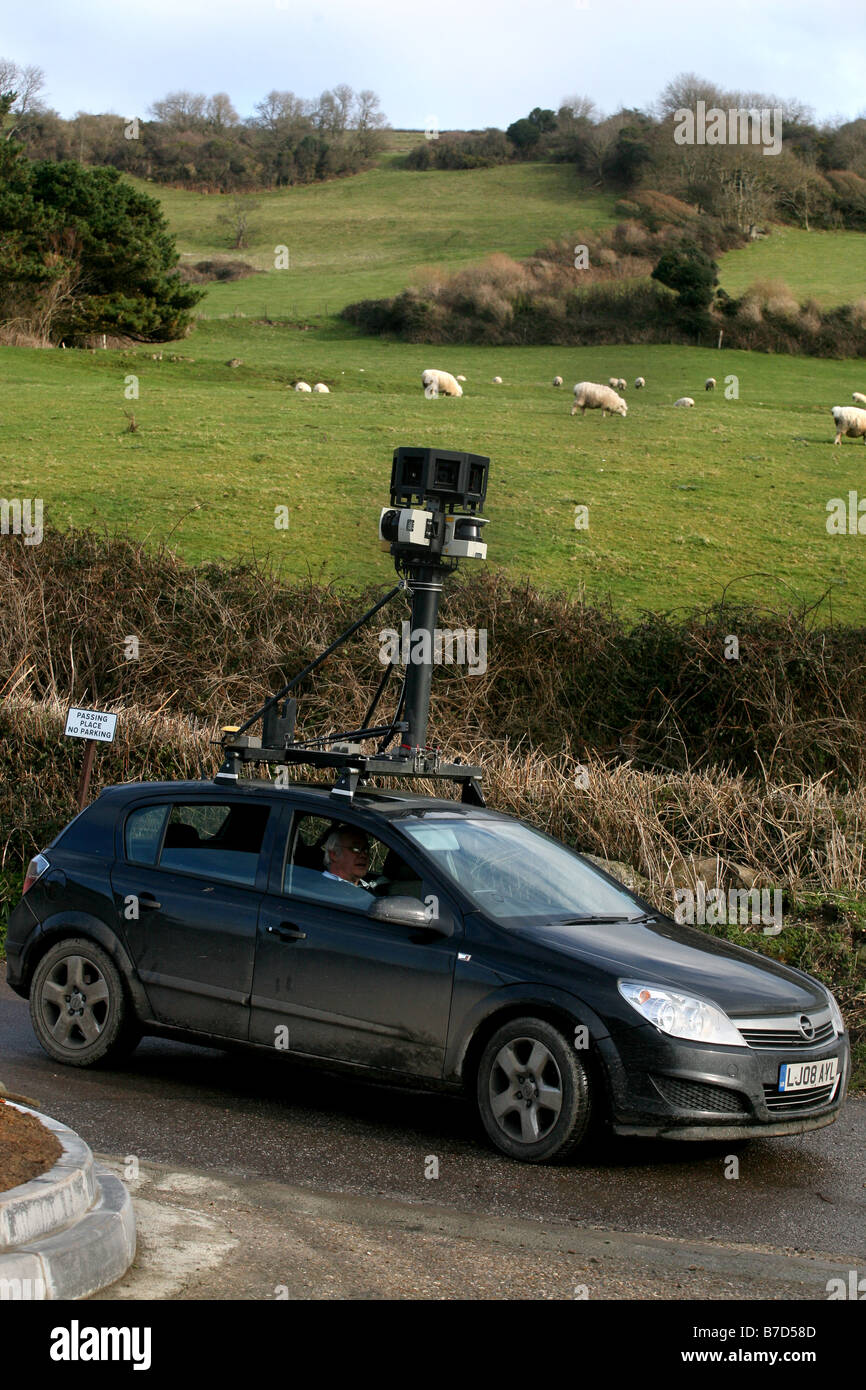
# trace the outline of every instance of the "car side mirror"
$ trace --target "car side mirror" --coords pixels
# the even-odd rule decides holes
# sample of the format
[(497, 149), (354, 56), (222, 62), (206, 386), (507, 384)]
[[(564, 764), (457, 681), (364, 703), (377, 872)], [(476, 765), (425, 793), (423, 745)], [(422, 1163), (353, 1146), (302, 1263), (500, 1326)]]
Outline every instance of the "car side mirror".
[(443, 936), (451, 936), (453, 929), (450, 922), (438, 917), (431, 917), (422, 901), (410, 896), (376, 897), (368, 909), (367, 916), (373, 920), (387, 924), (407, 926), (430, 931)]

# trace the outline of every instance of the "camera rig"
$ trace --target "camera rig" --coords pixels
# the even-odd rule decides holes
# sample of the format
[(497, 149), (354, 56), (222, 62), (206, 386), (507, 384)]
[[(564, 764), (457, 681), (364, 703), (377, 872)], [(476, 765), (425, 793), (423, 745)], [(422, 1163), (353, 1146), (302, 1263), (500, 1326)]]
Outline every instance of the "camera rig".
[[(297, 765), (336, 770), (332, 796), (350, 801), (359, 785), (366, 786), (371, 778), (444, 778), (462, 784), (462, 801), (482, 805), (481, 768), (443, 760), (440, 749), (426, 746), (436, 622), (443, 582), (463, 558), (485, 559), (487, 546), (480, 538), (486, 519), (477, 514), (486, 497), (489, 458), (471, 453), (416, 447), (398, 447), (393, 454), (389, 507), (381, 509), (378, 540), (393, 556), (400, 581), (241, 725), (223, 729), (223, 759), (216, 781), (237, 781), (241, 763), (273, 763), (282, 768)], [(412, 661), (407, 662), (395, 713), (389, 723), (372, 723), (393, 667), (389, 662), (359, 728), (296, 741), (297, 699), (289, 694), (390, 601), (407, 590), (411, 596)], [(363, 742), (376, 740), (376, 750), (364, 753)], [(261, 720), (261, 733), (248, 732)], [(390, 747), (398, 734), (401, 740), (395, 750)]]

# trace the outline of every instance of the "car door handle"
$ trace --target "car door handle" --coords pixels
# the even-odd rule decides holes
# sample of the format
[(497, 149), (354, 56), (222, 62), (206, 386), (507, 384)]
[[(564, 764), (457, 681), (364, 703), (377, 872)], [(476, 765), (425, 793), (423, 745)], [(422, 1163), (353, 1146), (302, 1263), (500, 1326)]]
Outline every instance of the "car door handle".
[(306, 939), (306, 933), (287, 921), (276, 925), (269, 925), (268, 932), (277, 936), (282, 940), (292, 941)]
[(152, 910), (157, 910), (161, 908), (161, 904), (151, 893), (143, 893), (138, 895), (138, 901), (141, 909)]

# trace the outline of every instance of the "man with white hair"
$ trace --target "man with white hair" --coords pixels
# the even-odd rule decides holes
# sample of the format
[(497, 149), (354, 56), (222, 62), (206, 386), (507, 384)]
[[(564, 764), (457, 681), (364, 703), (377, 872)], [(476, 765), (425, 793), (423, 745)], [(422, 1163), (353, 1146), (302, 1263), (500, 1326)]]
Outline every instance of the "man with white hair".
[(369, 868), (370, 858), (369, 842), (365, 834), (344, 825), (335, 827), (325, 840), (322, 846), (326, 865), (324, 872), (326, 878), (345, 881), (357, 886), (362, 886), (362, 881)]

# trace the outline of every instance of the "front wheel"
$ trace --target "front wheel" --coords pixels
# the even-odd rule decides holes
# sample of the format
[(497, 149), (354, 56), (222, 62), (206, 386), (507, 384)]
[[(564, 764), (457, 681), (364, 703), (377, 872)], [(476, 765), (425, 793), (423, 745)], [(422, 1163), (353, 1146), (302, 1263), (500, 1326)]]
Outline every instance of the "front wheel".
[(36, 967), (30, 989), (30, 1010), (33, 1027), (40, 1045), (55, 1061), (82, 1067), (118, 1057), (132, 1051), (140, 1037), (117, 967), (102, 947), (87, 939), (69, 938), (57, 943), (47, 951)]
[(562, 1161), (573, 1154), (582, 1142), (589, 1127), (591, 1112), (591, 1089), (587, 1071), (567, 1039), (554, 1026), (539, 1018), (525, 1017), (509, 1021), (492, 1036), (482, 1053), (477, 1075), (477, 1105), (484, 1128), (495, 1146), (512, 1158), (528, 1162)]

